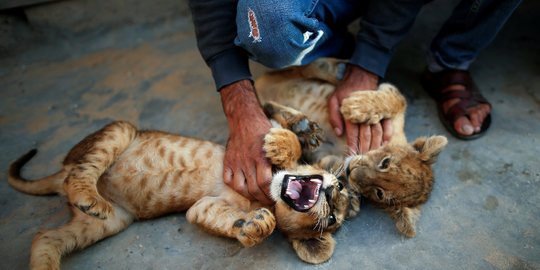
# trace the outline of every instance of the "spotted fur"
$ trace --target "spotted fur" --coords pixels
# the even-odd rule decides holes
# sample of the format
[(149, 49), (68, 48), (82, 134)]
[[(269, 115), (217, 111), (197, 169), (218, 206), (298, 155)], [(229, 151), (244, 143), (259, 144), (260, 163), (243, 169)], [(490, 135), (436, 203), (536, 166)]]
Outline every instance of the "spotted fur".
[[(279, 168), (272, 180), (272, 196), (276, 203), (274, 207), (266, 208), (256, 202), (251, 202), (224, 184), (222, 179), (224, 147), (210, 142), (157, 131), (141, 131), (128, 122), (119, 121), (110, 124), (85, 138), (68, 153), (59, 172), (35, 181), (25, 180), (20, 174), (20, 169), (36, 152), (32, 151), (11, 165), (8, 177), (9, 183), (17, 190), (35, 195), (62, 194), (67, 196), (73, 215), (71, 221), (63, 226), (38, 233), (33, 240), (30, 263), (31, 269), (59, 269), (61, 256), (75, 249), (81, 249), (99, 240), (120, 232), (136, 220), (156, 218), (165, 214), (186, 211), (187, 220), (212, 234), (236, 239), (247, 248), (258, 244), (271, 234), (276, 226), (288, 237), (299, 257), (308, 263), (320, 263), (329, 259), (334, 250), (334, 241), (331, 235), (341, 224), (345, 218), (348, 194), (346, 189), (339, 190), (336, 176), (314, 166), (297, 164), (302, 150), (296, 134), (283, 128), (273, 128), (265, 138), (265, 148), (268, 158)], [(280, 199), (281, 184), (284, 174), (319, 174), (324, 176), (324, 194), (312, 209), (304, 213), (296, 212)], [(333, 219), (332, 225), (327, 221)]]

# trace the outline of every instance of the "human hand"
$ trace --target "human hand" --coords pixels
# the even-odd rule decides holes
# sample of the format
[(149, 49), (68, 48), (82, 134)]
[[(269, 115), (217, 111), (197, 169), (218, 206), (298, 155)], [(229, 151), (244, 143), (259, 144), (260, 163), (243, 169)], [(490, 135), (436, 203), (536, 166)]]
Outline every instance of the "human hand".
[(364, 153), (368, 151), (379, 147), (390, 140), (393, 132), (391, 120), (385, 119), (379, 123), (371, 125), (367, 124), (354, 124), (348, 121), (344, 121), (340, 111), (341, 104), (344, 99), (350, 96), (353, 91), (372, 90), (377, 89), (378, 83), (378, 76), (355, 65), (349, 64), (343, 79), (336, 87), (334, 93), (330, 96), (328, 101), (329, 117), (330, 122), (337, 136), (342, 136), (345, 130), (347, 143), (349, 150), (349, 154)]
[(229, 125), (229, 137), (226, 148), (223, 165), (224, 167), (223, 177), (224, 183), (250, 200), (256, 200), (266, 205), (271, 205), (274, 203), (270, 196), (271, 166), (269, 162), (266, 158), (263, 149), (263, 140), (265, 135), (269, 132), (271, 125), (264, 113), (257, 98), (254, 87), (250, 81), (246, 80), (242, 80), (224, 87), (220, 91), (223, 108)]

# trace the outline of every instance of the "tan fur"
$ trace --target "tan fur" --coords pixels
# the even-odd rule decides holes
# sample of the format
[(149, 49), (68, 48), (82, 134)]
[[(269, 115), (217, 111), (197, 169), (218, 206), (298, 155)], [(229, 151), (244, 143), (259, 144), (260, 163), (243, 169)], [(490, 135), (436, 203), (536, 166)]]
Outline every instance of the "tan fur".
[(322, 138), (322, 131), (317, 123), (309, 119), (301, 112), (292, 108), (270, 101), (269, 101), (264, 104), (264, 110), (268, 117), (272, 119), (278, 123), (280, 127), (292, 130), (297, 135), (302, 148), (308, 150), (314, 150), (320, 146), (320, 142)]
[(406, 103), (405, 99), (393, 85), (386, 83), (382, 83), (378, 89), (372, 89), (375, 91), (360, 91), (354, 92), (347, 98), (343, 100), (341, 107), (341, 112), (344, 118), (353, 123), (365, 123), (372, 124), (379, 123), (381, 120), (393, 118), (399, 114), (405, 113)]
[[(397, 230), (409, 238), (416, 234), (415, 226), (420, 213), (420, 206), (428, 200), (433, 184), (433, 174), (431, 166), (447, 143), (447, 139), (441, 135), (428, 138), (418, 138), (415, 142), (408, 144), (404, 129), (406, 101), (395, 86), (382, 83), (376, 91), (358, 91), (342, 101), (341, 112), (346, 119), (354, 123), (376, 123), (384, 119), (392, 119), (393, 134), (388, 144), (376, 150), (348, 157), (346, 166), (340, 169), (344, 172), (349, 172), (347, 176), (349, 189), (355, 194), (364, 196), (386, 211), (395, 221)], [(264, 102), (276, 102), (300, 111), (313, 121), (318, 123), (325, 135), (320, 146), (306, 156), (310, 162), (321, 162), (323, 168), (337, 170), (343, 163), (343, 158), (347, 156), (347, 149), (345, 139), (336, 137), (328, 121), (327, 100), (338, 82), (339, 70), (343, 70), (343, 63), (334, 59), (320, 59), (308, 65), (266, 74), (257, 80), (255, 85), (260, 99)], [(350, 199), (349, 216), (355, 216), (360, 207), (357, 196)], [(387, 157), (389, 169), (380, 169), (381, 162)]]
[[(323, 168), (324, 170), (332, 172), (337, 175), (339, 180), (345, 185), (348, 185), (345, 173), (345, 170), (343, 162), (343, 158), (333, 155), (328, 155), (321, 159), (318, 163), (319, 167)], [(360, 198), (356, 193), (352, 193), (348, 200), (349, 205), (347, 214), (345, 218), (351, 218), (355, 216), (359, 213), (360, 209)]]
[(340, 140), (334, 133), (330, 125), (327, 110), (327, 99), (334, 90), (334, 83), (327, 81), (336, 77), (331, 75), (332, 72), (337, 72), (337, 65), (328, 58), (328, 63), (325, 61), (316, 61), (309, 65), (302, 67), (296, 67), (289, 69), (267, 73), (260, 77), (255, 81), (255, 85), (259, 99), (262, 104), (270, 104), (275, 102), (287, 107), (292, 108), (306, 116), (313, 122), (318, 124), (318, 127), (323, 131), (324, 139), (322, 144), (318, 146), (317, 150), (310, 153), (302, 153), (307, 155), (308, 162), (317, 161), (329, 154), (333, 154), (337, 156), (344, 156), (347, 152), (347, 148), (345, 144), (333, 144)]
[(270, 132), (274, 136), (268, 136), (265, 141), (263, 148), (266, 154), (269, 158), (271, 163), (281, 168), (292, 168), (296, 166), (296, 161), (300, 159), (302, 153), (300, 144), (298, 140), (293, 140), (293, 143), (289, 143), (290, 140), (286, 140), (290, 133), (288, 132), (281, 132), (285, 130), (277, 128), (272, 128)]
[[(413, 237), (415, 233), (415, 225), (419, 215), (420, 206), (427, 201), (432, 190), (434, 177), (431, 166), (437, 155), (446, 144), (447, 140), (444, 136), (434, 136), (427, 139), (423, 137), (418, 139), (411, 145), (407, 144), (389, 144), (378, 149), (371, 151), (364, 155), (352, 156), (348, 164), (349, 187), (353, 193), (360, 194), (388, 212), (395, 221), (397, 229), (407, 237)], [(419, 145), (421, 140), (425, 143), (416, 149), (413, 145)], [(388, 164), (386, 168), (384, 162)]]
[[(265, 138), (264, 148), (269, 159), (280, 169), (272, 178), (272, 196), (276, 203), (274, 209), (261, 207), (259, 203), (250, 201), (226, 186), (222, 181), (224, 148), (211, 142), (179, 136), (157, 131), (139, 131), (131, 124), (122, 121), (112, 123), (87, 137), (73, 148), (65, 158), (62, 170), (57, 174), (34, 181), (24, 180), (19, 173), (21, 167), (35, 152), (25, 156), (12, 164), (8, 179), (10, 184), (19, 191), (36, 194), (54, 193), (67, 194), (73, 214), (72, 220), (66, 225), (40, 233), (34, 238), (31, 254), (31, 269), (59, 269), (61, 256), (75, 249), (81, 249), (101, 239), (120, 232), (135, 220), (153, 218), (169, 213), (187, 211), (186, 216), (188, 221), (215, 235), (234, 238), (247, 247), (258, 244), (271, 234), (276, 226), (293, 242), (293, 246), (300, 258), (309, 263), (319, 263), (328, 260), (333, 253), (334, 241), (331, 235), (343, 222), (347, 209), (347, 189), (339, 190), (337, 177), (316, 167), (296, 163), (302, 151), (297, 135), (287, 129), (273, 128)], [(296, 212), (280, 199), (281, 183), (285, 174), (306, 175), (318, 174), (323, 176), (323, 190), (315, 206), (307, 212)], [(328, 224), (329, 217), (335, 218), (335, 224)]]

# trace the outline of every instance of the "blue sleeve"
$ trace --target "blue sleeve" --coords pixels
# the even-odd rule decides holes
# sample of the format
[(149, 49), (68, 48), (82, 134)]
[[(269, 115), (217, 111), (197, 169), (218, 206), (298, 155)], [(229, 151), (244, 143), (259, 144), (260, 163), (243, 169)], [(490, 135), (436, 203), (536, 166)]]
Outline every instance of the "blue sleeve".
[(234, 45), (234, 39), (236, 35), (236, 16), (237, 0), (190, 0), (189, 4), (191, 11), (197, 39), (197, 44), (200, 52), (206, 63), (211, 69), (217, 90), (219, 90), (224, 86), (243, 79), (251, 79), (251, 74), (249, 68), (248, 55), (243, 49)]

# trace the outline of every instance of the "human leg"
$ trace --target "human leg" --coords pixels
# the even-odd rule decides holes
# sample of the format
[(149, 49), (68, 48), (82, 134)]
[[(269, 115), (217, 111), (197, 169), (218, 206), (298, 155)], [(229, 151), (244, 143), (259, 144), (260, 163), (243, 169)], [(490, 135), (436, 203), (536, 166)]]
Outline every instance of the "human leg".
[(474, 139), (484, 134), (491, 122), (491, 104), (481, 95), (468, 70), (470, 65), (481, 51), (491, 43), (504, 24), (522, 0), (498, 1), (494, 0), (484, 1), (469, 1), (463, 0), (458, 5), (433, 41), (428, 56), (428, 68), (423, 76), (423, 86), (437, 101), (441, 120), (448, 130), (455, 136), (461, 139)]
[(481, 51), (489, 45), (493, 40), (522, 0), (476, 0), (472, 1), (468, 0), (462, 0), (455, 8), (451, 16), (445, 23), (433, 41), (430, 48), (429, 57), (430, 69), (434, 72), (446, 69), (468, 70), (470, 65)]
[(250, 58), (272, 68), (283, 68), (288, 66), (306, 64), (318, 58), (325, 56), (341, 56), (346, 51), (352, 51), (352, 45), (354, 41), (346, 32), (346, 27), (359, 13), (360, 4), (355, 1), (288, 1), (274, 2), (250, 0), (242, 0), (238, 2), (237, 17), (237, 28), (238, 34), (235, 40), (235, 44), (243, 48), (250, 54)]
[(357, 44), (350, 62), (367, 70), (381, 77), (384, 77), (389, 63), (398, 45), (407, 34), (411, 28), (418, 14), (423, 6), (432, 0), (410, 0), (406, 1), (384, 0), (368, 0), (364, 13), (360, 22), (360, 30), (357, 36)]

